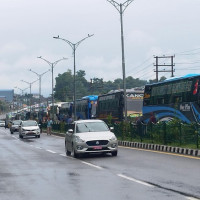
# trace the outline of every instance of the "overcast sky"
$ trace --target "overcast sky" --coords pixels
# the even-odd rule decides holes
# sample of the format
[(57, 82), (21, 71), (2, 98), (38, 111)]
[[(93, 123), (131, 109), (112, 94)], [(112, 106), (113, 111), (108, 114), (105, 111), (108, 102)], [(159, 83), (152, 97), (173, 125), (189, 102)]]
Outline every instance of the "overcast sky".
[[(70, 69), (73, 71), (73, 59), (71, 47), (64, 41), (53, 39), (53, 36), (59, 36), (75, 43), (90, 34), (94, 35), (81, 43), (76, 52), (76, 70), (85, 70), (87, 80), (94, 77), (101, 78), (105, 80), (113, 80), (117, 78), (122, 78), (120, 22), (120, 16), (118, 12), (110, 3), (105, 0), (0, 0), (0, 18), (1, 22), (0, 27), (0, 89), (14, 89), (16, 86), (22, 89), (27, 88), (29, 85), (21, 81), (33, 82), (38, 77), (27, 69), (31, 69), (40, 74), (51, 68), (46, 62), (36, 57), (41, 56), (51, 62), (53, 62), (67, 56), (68, 60), (60, 61), (56, 66), (54, 70), (54, 77)], [(123, 15), (124, 29), (125, 53), (126, 75), (145, 80), (155, 79), (154, 65), (156, 59), (152, 56), (175, 55), (175, 76), (179, 76), (190, 73), (199, 73), (200, 57), (200, 28), (199, 24), (200, 20), (200, 0), (135, 0), (128, 6)], [(51, 92), (51, 73), (49, 72), (42, 77), (42, 94), (47, 97)], [(38, 83), (32, 85), (32, 93), (38, 93)], [(160, 73), (158, 77), (163, 76), (170, 77), (171, 73)], [(168, 59), (161, 61), (168, 64)], [(21, 92), (15, 88), (16, 94)], [(118, 0), (118, 4), (125, 1)], [(162, 66), (160, 70), (165, 69)], [(166, 70), (170, 69), (165, 67)]]

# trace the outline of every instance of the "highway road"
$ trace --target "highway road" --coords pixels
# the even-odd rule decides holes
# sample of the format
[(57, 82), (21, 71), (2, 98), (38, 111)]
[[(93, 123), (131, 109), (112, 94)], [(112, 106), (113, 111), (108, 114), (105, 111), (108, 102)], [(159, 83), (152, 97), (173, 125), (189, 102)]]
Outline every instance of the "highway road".
[(181, 155), (176, 155), (163, 152), (156, 152), (131, 148), (119, 147), (119, 152), (117, 157), (113, 157), (109, 154), (105, 155), (92, 155), (78, 159), (66, 156), (64, 149), (64, 138), (43, 133), (41, 134), (41, 138), (37, 138), (19, 139), (17, 132), (11, 135), (8, 129), (0, 128), (0, 200), (42, 200), (46, 199), (51, 200), (85, 200), (91, 199), (100, 200), (104, 199), (117, 200), (174, 200), (182, 200), (187, 199), (191, 200), (200, 199), (200, 158)]

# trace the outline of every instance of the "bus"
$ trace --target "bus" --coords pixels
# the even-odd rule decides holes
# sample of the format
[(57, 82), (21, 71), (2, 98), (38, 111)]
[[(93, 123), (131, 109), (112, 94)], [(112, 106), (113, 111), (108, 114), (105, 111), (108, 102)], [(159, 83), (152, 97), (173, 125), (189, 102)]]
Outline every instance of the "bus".
[(90, 95), (88, 96), (82, 97), (82, 98), (76, 101), (76, 113), (77, 119), (92, 119), (96, 118), (96, 109), (98, 97), (97, 95)]
[(151, 84), (147, 84), (144, 91), (143, 110), (143, 121), (148, 122), (153, 114), (155, 116), (157, 121), (169, 121), (176, 118), (186, 123), (196, 122), (200, 122), (200, 91), (199, 93), (200, 85), (199, 83), (200, 79), (200, 74), (189, 74), (182, 77), (176, 78), (174, 77), (169, 79), (162, 82), (155, 83)]
[[(110, 117), (112, 118), (112, 121), (122, 121), (124, 118), (124, 92), (121, 90), (115, 90), (117, 91), (112, 91), (107, 94), (99, 96), (97, 106), (97, 117), (98, 119), (107, 120), (109, 116)], [(133, 88), (131, 89), (127, 89), (126, 94), (127, 92), (127, 116), (130, 118), (134, 118), (138, 117), (142, 115), (142, 109), (143, 101), (144, 89), (142, 88)]]

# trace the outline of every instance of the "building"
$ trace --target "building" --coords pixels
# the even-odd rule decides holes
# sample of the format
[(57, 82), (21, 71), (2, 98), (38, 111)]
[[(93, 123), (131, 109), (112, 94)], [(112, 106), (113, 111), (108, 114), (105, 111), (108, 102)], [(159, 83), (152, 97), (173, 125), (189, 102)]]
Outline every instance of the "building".
[(14, 90), (0, 90), (0, 96), (4, 98), (6, 102), (10, 102), (9, 103), (13, 102), (14, 92)]

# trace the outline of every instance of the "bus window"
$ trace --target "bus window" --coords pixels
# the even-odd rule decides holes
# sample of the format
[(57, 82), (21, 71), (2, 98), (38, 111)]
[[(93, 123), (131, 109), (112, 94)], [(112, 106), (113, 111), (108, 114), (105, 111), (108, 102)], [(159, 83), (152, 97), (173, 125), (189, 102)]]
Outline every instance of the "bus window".
[(182, 101), (182, 97), (180, 96), (175, 96), (174, 99), (174, 103), (181, 103)]
[(164, 104), (164, 98), (158, 98), (157, 101), (158, 106), (160, 104)]

